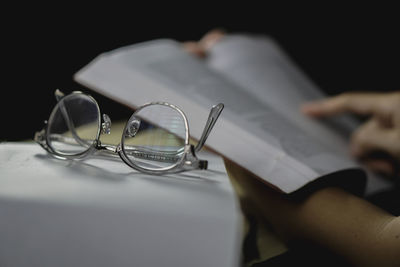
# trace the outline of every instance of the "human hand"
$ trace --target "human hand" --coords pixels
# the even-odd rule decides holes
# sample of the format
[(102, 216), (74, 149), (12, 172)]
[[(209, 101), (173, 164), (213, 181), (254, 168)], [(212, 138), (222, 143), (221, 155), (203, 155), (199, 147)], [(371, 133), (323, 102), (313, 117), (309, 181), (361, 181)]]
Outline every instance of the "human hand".
[[(356, 130), (351, 137), (350, 146), (352, 154), (366, 163), (368, 167), (376, 171), (391, 175), (400, 175), (399, 169), (400, 155), (400, 92), (393, 92), (389, 93), (347, 93), (319, 101), (308, 103), (302, 106), (301, 109), (304, 114), (317, 118), (322, 117), (331, 116), (343, 113), (350, 113), (369, 116), (369, 119)], [(372, 155), (383, 152), (386, 156), (378, 158)]]
[(183, 43), (183, 46), (185, 50), (191, 54), (200, 58), (205, 58), (210, 48), (216, 44), (225, 34), (225, 31), (221, 29), (213, 29), (207, 33), (198, 41), (188, 41)]

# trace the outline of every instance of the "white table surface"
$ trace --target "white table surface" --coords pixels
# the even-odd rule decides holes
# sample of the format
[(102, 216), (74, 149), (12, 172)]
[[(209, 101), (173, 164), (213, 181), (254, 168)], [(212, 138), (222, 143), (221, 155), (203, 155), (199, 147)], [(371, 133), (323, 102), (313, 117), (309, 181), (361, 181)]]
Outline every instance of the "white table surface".
[(209, 160), (209, 171), (193, 171), (178, 175), (160, 176), (152, 176), (138, 173), (119, 160), (93, 159), (82, 161), (68, 161), (51, 158), (39, 145), (32, 143), (1, 143), (0, 148), (0, 266), (239, 266), (242, 237), (242, 219), (239, 204), (221, 158), (209, 153), (203, 153), (198, 156)]

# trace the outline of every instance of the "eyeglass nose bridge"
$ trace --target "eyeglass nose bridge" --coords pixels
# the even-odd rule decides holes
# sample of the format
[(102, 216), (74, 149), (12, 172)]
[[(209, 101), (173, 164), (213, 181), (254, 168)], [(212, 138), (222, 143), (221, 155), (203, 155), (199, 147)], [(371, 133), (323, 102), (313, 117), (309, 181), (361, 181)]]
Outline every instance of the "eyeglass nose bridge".
[(138, 132), (140, 127), (141, 121), (140, 119), (134, 116), (132, 116), (129, 120), (127, 124), (125, 129), (126, 129), (124, 134), (126, 138), (127, 137), (135, 137), (137, 133)]

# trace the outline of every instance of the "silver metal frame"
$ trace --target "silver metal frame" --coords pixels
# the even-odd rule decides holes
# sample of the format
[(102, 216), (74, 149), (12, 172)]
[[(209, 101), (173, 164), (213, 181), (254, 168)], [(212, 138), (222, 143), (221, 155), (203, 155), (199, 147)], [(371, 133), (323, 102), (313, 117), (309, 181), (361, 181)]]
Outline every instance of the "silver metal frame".
[[(115, 145), (101, 144), (100, 139), (101, 134), (108, 134), (110, 131), (111, 121), (107, 115), (100, 116), (101, 112), (97, 101), (89, 95), (79, 91), (75, 91), (65, 96), (60, 90), (56, 89), (55, 95), (58, 102), (52, 111), (48, 121), (51, 122), (57, 110), (60, 109), (65, 119), (75, 141), (89, 147), (81, 152), (73, 154), (63, 153), (53, 148), (48, 135), (50, 124), (45, 121), (46, 127), (35, 134), (34, 140), (42, 146), (49, 153), (59, 159), (83, 159), (97, 152), (118, 155), (126, 164), (134, 169), (144, 173), (153, 174), (162, 174), (173, 173), (196, 169), (207, 169), (207, 161), (198, 159), (195, 153), (200, 151), (224, 107), (225, 106), (221, 103), (212, 107), (211, 111), (201, 137), (196, 147), (189, 143), (189, 126), (186, 116), (182, 110), (176, 106), (165, 102), (153, 102), (142, 105), (135, 111), (126, 124), (124, 128), (120, 143), (116, 147)], [(177, 111), (183, 117), (185, 128), (185, 140), (183, 150), (173, 153), (169, 155), (165, 154), (161, 154), (157, 155), (153, 153), (145, 152), (133, 152), (139, 154), (146, 158), (157, 158), (158, 161), (165, 159), (179, 156), (179, 160), (171, 166), (160, 168), (145, 168), (138, 165), (129, 159), (128, 154), (125, 148), (125, 140), (127, 129), (132, 118), (142, 109), (151, 105), (162, 105), (167, 106)], [(98, 116), (97, 132), (93, 143), (88, 143), (77, 136), (73, 123), (70, 119), (64, 105), (64, 100), (72, 97), (86, 97), (96, 105)], [(60, 136), (61, 141), (67, 142), (66, 138)]]

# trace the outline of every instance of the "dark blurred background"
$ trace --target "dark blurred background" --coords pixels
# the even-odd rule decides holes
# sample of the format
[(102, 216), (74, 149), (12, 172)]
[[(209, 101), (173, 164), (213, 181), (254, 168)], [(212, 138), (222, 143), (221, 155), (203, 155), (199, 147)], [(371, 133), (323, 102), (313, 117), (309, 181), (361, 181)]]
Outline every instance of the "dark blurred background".
[(76, 6), (70, 11), (60, 7), (48, 12), (45, 6), (42, 11), (24, 6), (2, 19), (2, 59), (1, 122), (0, 141), (24, 140), (31, 139), (35, 131), (42, 128), (43, 120), (47, 119), (55, 102), (53, 92), (56, 87), (68, 92), (75, 90), (84, 90), (90, 92), (98, 101), (104, 113), (113, 114), (113, 119), (121, 118), (130, 114), (129, 110), (110, 100), (86, 89), (75, 83), (72, 79), (73, 74), (88, 63), (99, 54), (122, 46), (157, 38), (171, 38), (180, 41), (197, 40), (210, 29), (221, 27), (230, 32), (250, 32), (267, 34), (275, 38), (298, 65), (319, 87), (329, 95), (351, 90), (376, 91), (400, 90), (400, 82), (398, 78), (400, 57), (399, 20), (394, 13), (397, 9), (370, 7), (365, 11), (360, 5), (350, 10), (347, 6), (339, 7), (297, 7), (289, 5), (277, 8), (268, 6), (245, 9), (238, 5), (236, 13), (229, 8), (211, 13), (211, 7), (193, 11), (203, 4), (199, 2), (194, 4), (188, 11), (177, 9), (173, 12), (169, 12), (160, 7), (147, 9), (135, 7), (121, 7), (100, 12), (94, 11), (76, 12), (80, 7)]

